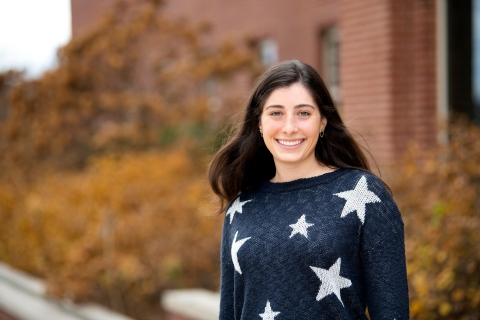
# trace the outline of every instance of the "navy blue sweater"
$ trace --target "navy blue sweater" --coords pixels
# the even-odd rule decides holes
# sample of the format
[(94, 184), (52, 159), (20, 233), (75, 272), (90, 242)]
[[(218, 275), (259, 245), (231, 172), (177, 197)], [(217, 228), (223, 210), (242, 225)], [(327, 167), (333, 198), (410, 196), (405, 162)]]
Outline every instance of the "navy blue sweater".
[(256, 189), (242, 193), (228, 206), (224, 222), (221, 255), (221, 293), (220, 320), (238, 320), (267, 319), (271, 320), (346, 319), (367, 319), (365, 312), (367, 306), (372, 320), (381, 319), (399, 320), (409, 319), (409, 307), (404, 245), (404, 227), (400, 213), (395, 203), (383, 184), (376, 176), (359, 170), (339, 169), (320, 176), (281, 183), (264, 182)]

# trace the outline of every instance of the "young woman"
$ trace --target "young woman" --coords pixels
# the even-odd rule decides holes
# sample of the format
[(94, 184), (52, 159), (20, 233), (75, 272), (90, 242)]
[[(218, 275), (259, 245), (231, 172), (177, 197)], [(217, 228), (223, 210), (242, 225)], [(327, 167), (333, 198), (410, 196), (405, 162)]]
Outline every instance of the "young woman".
[(211, 186), (221, 202), (220, 211), (226, 211), (223, 231), (221, 255), (221, 294), (220, 319), (289, 319), (367, 319), (366, 308), (372, 319), (409, 319), (409, 307), (404, 245), (404, 230), (400, 212), (383, 182), (370, 172), (368, 161), (344, 125), (324, 84), (317, 72), (310, 65), (294, 60), (280, 63), (267, 70), (257, 81), (245, 108), (244, 117), (235, 135), (213, 158), (208, 173)]

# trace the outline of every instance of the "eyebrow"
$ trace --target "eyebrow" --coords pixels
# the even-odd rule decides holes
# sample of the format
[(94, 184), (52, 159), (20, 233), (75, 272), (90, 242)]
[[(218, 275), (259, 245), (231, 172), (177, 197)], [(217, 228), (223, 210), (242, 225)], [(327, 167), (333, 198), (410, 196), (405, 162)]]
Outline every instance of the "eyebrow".
[[(294, 109), (296, 109), (304, 107), (309, 107), (315, 109), (315, 107), (311, 105), (307, 104), (301, 104), (294, 106)], [(283, 109), (286, 108), (282, 105), (270, 105), (266, 107), (265, 110), (269, 108), (279, 108)]]

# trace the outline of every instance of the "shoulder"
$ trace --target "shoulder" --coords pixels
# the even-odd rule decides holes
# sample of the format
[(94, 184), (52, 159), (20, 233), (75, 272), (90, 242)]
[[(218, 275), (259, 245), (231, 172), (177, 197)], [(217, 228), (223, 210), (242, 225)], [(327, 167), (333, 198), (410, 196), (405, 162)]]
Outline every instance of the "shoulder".
[(374, 174), (370, 172), (358, 169), (342, 169), (343, 173), (341, 178), (338, 180), (339, 188), (354, 189), (359, 191), (366, 190), (370, 191), (376, 194), (377, 196), (386, 200), (392, 198), (391, 194), (386, 184), (378, 177)]
[(347, 179), (358, 179), (362, 177), (366, 177), (370, 180), (381, 183), (381, 179), (379, 178), (374, 174), (369, 171), (358, 169), (354, 169), (347, 168), (343, 169), (339, 169), (343, 171), (343, 177)]
[(395, 221), (401, 227), (401, 216), (396, 203), (393, 198), (386, 184), (379, 178), (372, 173), (360, 170), (347, 169), (335, 188), (342, 191), (333, 194), (349, 201), (349, 205), (353, 207), (360, 206), (366, 213), (365, 224), (370, 220), (370, 223), (382, 223)]
[(250, 207), (251, 205), (252, 199), (254, 198), (257, 191), (256, 190), (250, 191), (252, 190), (248, 190), (240, 193), (231, 201), (230, 201), (226, 207), (226, 212), (225, 210), (226, 215), (230, 214), (233, 210), (234, 211), (242, 210), (243, 206), (248, 203)]

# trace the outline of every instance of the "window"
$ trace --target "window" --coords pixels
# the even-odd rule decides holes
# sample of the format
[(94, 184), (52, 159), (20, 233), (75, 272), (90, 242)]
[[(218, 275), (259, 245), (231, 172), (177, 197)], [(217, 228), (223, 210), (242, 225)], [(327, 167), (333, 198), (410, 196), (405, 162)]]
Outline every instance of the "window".
[(267, 68), (274, 64), (278, 62), (279, 58), (278, 51), (278, 46), (276, 42), (272, 39), (268, 38), (258, 42), (258, 47), (259, 57), (262, 64), (265, 68)]
[(339, 48), (340, 44), (339, 33), (337, 26), (332, 26), (322, 30), (321, 36), (322, 60), (322, 70), (324, 80), (325, 80), (335, 102), (339, 103), (341, 99), (340, 80), (340, 73)]
[(480, 0), (474, 0), (462, 1), (446, 0), (447, 12), (447, 44), (448, 102), (449, 110), (454, 114), (461, 114), (478, 123), (480, 122), (480, 20)]
[(473, 42), (473, 80), (474, 102), (474, 110), (473, 114), (477, 123), (480, 123), (480, 0), (473, 0), (473, 13), (472, 17), (473, 21), (472, 24), (473, 30), (473, 34), (472, 38)]

